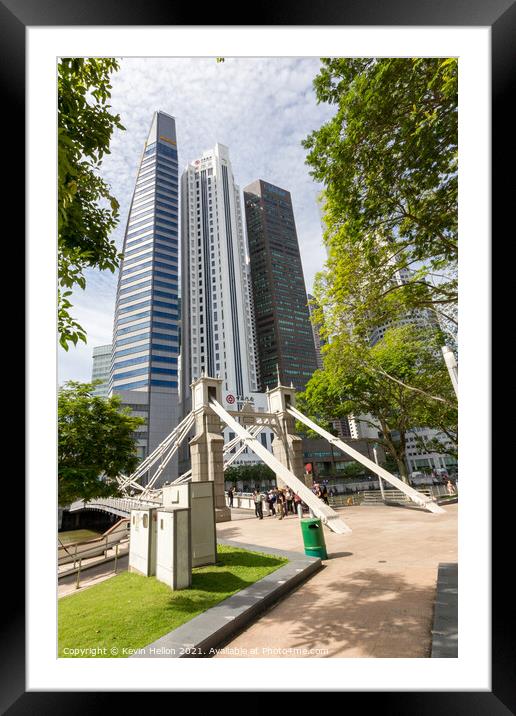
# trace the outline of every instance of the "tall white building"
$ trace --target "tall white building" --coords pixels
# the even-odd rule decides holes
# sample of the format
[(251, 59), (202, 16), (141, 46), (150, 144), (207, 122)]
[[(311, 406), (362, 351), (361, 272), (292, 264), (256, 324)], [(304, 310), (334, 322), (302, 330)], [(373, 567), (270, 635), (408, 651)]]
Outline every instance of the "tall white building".
[(190, 383), (203, 373), (223, 378), (223, 390), (232, 393), (237, 401), (257, 391), (256, 339), (251, 294), (248, 251), (243, 226), (239, 186), (235, 184), (227, 147), (217, 143), (214, 148), (204, 152), (200, 158), (190, 163), (183, 172), (181, 182), (182, 201), (181, 256), (182, 312), (182, 344), (181, 397), (184, 412), (189, 411)]
[[(227, 146), (217, 143), (214, 148), (204, 152), (200, 158), (187, 165), (181, 177), (181, 391), (180, 395), (182, 412), (185, 416), (191, 408), (190, 384), (203, 374), (222, 377), (222, 399), (226, 409), (235, 409), (248, 398), (259, 412), (266, 410), (266, 396), (258, 391), (256, 332), (253, 311), (248, 248), (242, 220), (242, 207), (239, 187), (235, 184)], [(259, 462), (254, 453), (246, 448), (234, 464)], [(272, 432), (265, 429), (259, 439), (266, 448), (271, 449)], [(227, 427), (224, 431), (225, 443), (235, 437)], [(182, 450), (182, 466), (186, 470), (188, 457)]]

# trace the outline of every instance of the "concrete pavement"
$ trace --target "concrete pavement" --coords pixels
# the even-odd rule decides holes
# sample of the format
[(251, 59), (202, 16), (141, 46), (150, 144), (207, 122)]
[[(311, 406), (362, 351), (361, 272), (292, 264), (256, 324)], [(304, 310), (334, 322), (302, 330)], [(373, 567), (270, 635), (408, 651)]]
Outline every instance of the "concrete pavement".
[[(251, 652), (254, 657), (302, 656), (400, 658), (429, 657), (431, 652), (431, 634), (439, 562), (457, 562), (457, 504), (444, 507), (446, 514), (438, 515), (414, 509), (380, 506), (343, 508), (341, 515), (354, 532), (349, 536), (334, 534), (325, 528), (325, 536), (329, 557), (321, 571), (225, 646), (215, 658), (244, 657)], [(304, 551), (298, 518), (293, 516), (281, 521), (272, 517), (217, 524), (217, 535), (224, 539), (296, 551)]]

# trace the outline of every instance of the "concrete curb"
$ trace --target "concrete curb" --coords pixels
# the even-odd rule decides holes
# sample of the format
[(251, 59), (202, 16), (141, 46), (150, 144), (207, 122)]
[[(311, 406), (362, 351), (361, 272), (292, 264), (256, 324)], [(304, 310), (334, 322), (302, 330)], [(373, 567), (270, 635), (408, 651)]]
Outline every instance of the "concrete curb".
[(138, 650), (128, 658), (198, 658), (214, 656), (216, 649), (229, 640), (255, 619), (262, 612), (284, 597), (321, 568), (323, 564), (319, 558), (310, 557), (301, 553), (219, 539), (220, 544), (238, 547), (246, 550), (285, 557), (290, 560), (287, 564), (246, 588), (229, 597), (219, 604), (194, 618), (150, 644)]
[(436, 597), (432, 635), (432, 643), (431, 658), (458, 658), (458, 563), (439, 563)]

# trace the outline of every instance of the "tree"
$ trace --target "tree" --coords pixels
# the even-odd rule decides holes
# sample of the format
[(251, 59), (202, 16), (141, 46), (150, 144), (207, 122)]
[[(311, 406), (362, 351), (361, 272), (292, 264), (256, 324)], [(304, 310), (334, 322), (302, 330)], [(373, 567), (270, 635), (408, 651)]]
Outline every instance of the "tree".
[(267, 481), (275, 480), (275, 473), (266, 465), (262, 463), (254, 463), (256, 464), (241, 465), (228, 467), (225, 472), (225, 480), (230, 481), (235, 483), (241, 481), (245, 483), (260, 484)]
[[(324, 370), (318, 370), (306, 386), (305, 392), (296, 397), (300, 409), (319, 423), (352, 414), (356, 415), (373, 428), (378, 436), (370, 438), (370, 442), (380, 444), (395, 461), (401, 478), (408, 482), (406, 464), (406, 433), (416, 426), (447, 430), (450, 436), (456, 431), (457, 409), (452, 387), (439, 351), (439, 335), (434, 331), (409, 324), (388, 329), (383, 338), (374, 345), (366, 341), (354, 340), (346, 333), (335, 336), (325, 351)], [(435, 400), (433, 396), (438, 391), (441, 399)]]
[(108, 399), (92, 395), (96, 383), (82, 383), (70, 381), (59, 389), (58, 404), (58, 503), (64, 506), (78, 499), (88, 500), (97, 497), (105, 497), (119, 494), (115, 477), (121, 473), (132, 474), (138, 463), (134, 433), (137, 427), (145, 422), (142, 418), (131, 417), (129, 408), (120, 409), (120, 396), (113, 396)]
[(339, 476), (350, 478), (357, 477), (365, 474), (369, 475), (370, 471), (360, 464), (355, 461), (346, 461), (342, 469), (338, 471)]
[(123, 129), (119, 114), (111, 114), (108, 102), (111, 96), (110, 74), (120, 66), (112, 58), (62, 58), (58, 65), (58, 321), (59, 342), (66, 351), (70, 342), (76, 345), (78, 340), (86, 341), (85, 331), (70, 314), (71, 304), (69, 298), (75, 285), (83, 289), (87, 286), (83, 271), (89, 266), (114, 272), (121, 258), (114, 241), (109, 238), (119, 219), (119, 204), (98, 172), (104, 155), (110, 153), (109, 146), (114, 128)]
[[(457, 59), (424, 58), (352, 59), (322, 59), (322, 67), (314, 82), (318, 101), (336, 105), (336, 115), (304, 141), (311, 173), (317, 181), (325, 183), (324, 200), (325, 241), (330, 255), (325, 274), (321, 278), (316, 296), (333, 331), (343, 322), (353, 321), (356, 330), (370, 331), (372, 327), (410, 310), (431, 310), (443, 325), (455, 334), (457, 297)], [(400, 282), (399, 272), (409, 268), (413, 272)]]

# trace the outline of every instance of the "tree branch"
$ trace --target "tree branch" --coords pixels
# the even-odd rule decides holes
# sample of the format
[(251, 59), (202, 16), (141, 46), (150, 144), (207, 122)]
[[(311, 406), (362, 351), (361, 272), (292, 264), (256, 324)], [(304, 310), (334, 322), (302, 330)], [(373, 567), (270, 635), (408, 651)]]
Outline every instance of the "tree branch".
[(378, 369), (371, 366), (371, 370), (377, 373), (379, 373), (405, 388), (424, 395), (429, 398), (443, 403), (448, 406), (453, 407), (451, 403), (445, 399), (441, 397), (432, 395), (421, 389), (406, 384), (394, 377), (390, 375), (382, 369)]

